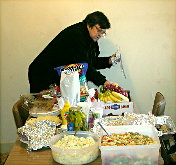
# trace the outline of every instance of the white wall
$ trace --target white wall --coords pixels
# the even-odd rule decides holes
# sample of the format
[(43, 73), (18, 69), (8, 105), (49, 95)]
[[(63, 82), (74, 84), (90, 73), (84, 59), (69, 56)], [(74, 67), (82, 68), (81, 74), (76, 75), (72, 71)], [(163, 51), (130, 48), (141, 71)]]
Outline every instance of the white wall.
[(102, 73), (106, 75), (111, 81), (119, 83), (125, 89), (129, 89), (141, 113), (146, 113), (152, 109), (155, 92), (159, 91), (163, 93), (167, 102), (165, 115), (171, 115), (173, 119), (176, 120), (176, 40), (176, 0), (96, 0), (42, 0), (1, 0), (1, 4), (0, 8), (1, 12), (0, 37), (1, 73), (0, 96), (0, 103), (1, 122), (0, 126), (1, 132), (1, 143), (7, 143), (15, 141), (16, 137), (16, 129), (12, 113), (12, 106), (18, 99), (21, 94), (29, 93), (29, 87), (27, 75), (28, 66), (32, 61), (42, 50), (57, 34), (60, 31), (67, 26), (83, 20), (88, 13), (98, 10), (103, 11), (111, 21), (112, 27), (108, 32), (107, 37), (99, 42), (102, 56), (108, 56), (112, 54), (116, 51), (116, 47), (120, 45), (123, 56), (123, 61), (127, 79), (122, 76), (119, 66), (115, 66), (109, 70), (103, 70)]

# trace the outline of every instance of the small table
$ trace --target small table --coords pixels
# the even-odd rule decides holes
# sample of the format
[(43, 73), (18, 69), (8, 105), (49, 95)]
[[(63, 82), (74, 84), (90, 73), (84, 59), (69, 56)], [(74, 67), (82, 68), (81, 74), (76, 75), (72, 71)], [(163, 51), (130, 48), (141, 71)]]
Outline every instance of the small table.
[[(52, 156), (51, 149), (45, 149), (34, 151), (29, 151), (25, 149), (26, 144), (21, 143), (18, 137), (17, 139), (9, 155), (9, 156), (6, 161), (5, 165), (58, 165), (58, 163), (53, 160)], [(93, 162), (88, 164), (91, 165), (102, 165), (102, 162), (100, 154), (97, 159)], [(159, 165), (163, 165), (164, 164), (163, 160), (161, 156), (159, 156)]]

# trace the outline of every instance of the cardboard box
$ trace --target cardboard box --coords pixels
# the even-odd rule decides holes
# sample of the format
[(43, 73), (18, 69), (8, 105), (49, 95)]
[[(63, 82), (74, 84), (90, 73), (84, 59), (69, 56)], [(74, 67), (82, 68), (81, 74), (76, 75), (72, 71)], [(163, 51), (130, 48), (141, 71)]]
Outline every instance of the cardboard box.
[(129, 98), (130, 102), (116, 103), (107, 103), (104, 105), (103, 116), (112, 115), (121, 115), (125, 112), (132, 113), (134, 113), (134, 103), (133, 103), (130, 95), (130, 91), (127, 91), (128, 93)]
[(125, 112), (132, 113), (134, 113), (133, 102), (127, 102), (125, 103), (109, 103), (105, 104), (103, 112), (103, 116), (112, 115), (121, 115)]

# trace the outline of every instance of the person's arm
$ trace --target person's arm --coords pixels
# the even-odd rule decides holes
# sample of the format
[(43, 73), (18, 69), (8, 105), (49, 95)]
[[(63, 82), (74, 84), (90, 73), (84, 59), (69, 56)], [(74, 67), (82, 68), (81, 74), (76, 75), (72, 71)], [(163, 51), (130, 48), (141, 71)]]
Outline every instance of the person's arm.
[(117, 64), (117, 62), (120, 62), (121, 58), (117, 57), (116, 53), (108, 57), (99, 57), (100, 52), (99, 49), (98, 43), (95, 43), (96, 51), (96, 62), (95, 62), (97, 70), (98, 69), (102, 69), (109, 68), (113, 65), (115, 64), (113, 63)]
[(87, 80), (93, 82), (94, 84), (98, 86), (102, 85), (107, 81), (105, 76), (103, 75), (93, 67), (92, 66), (88, 66), (88, 68), (86, 76)]
[(93, 65), (96, 69), (101, 69), (110, 68), (112, 65), (112, 63), (110, 63), (110, 57), (99, 57), (100, 53), (99, 49), (98, 42), (95, 42), (94, 45), (94, 53), (95, 53)]
[(97, 57), (96, 64), (97, 62), (97, 67), (95, 68), (100, 69), (110, 68), (113, 64), (114, 57), (116, 60), (116, 62), (120, 62), (120, 59), (116, 59), (116, 54), (114, 54), (108, 57)]

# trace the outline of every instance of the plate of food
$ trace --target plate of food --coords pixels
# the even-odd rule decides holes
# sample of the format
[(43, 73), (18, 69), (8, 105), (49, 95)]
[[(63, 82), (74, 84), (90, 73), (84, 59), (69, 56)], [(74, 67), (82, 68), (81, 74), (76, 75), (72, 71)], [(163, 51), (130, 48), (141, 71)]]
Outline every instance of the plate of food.
[(39, 93), (40, 94), (34, 94), (24, 95), (20, 96), (24, 99), (24, 105), (28, 107), (30, 116), (34, 117), (41, 116), (47, 116), (45, 115), (54, 116), (58, 116), (60, 113), (60, 107), (59, 107), (57, 99), (48, 95), (43, 95)]
[(174, 122), (171, 118), (170, 116), (157, 116), (155, 122), (155, 126), (158, 131), (161, 132), (161, 135), (175, 134), (176, 132), (176, 128)]

